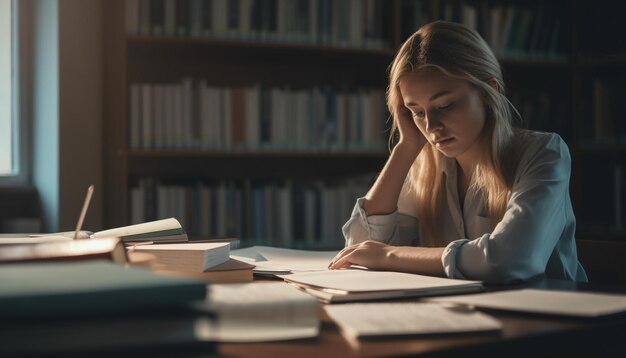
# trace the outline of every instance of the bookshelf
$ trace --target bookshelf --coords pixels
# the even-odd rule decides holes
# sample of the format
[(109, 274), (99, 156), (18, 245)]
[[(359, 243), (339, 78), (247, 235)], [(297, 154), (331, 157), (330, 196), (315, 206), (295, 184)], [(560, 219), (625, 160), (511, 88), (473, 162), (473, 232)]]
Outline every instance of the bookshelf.
[[(356, 196), (364, 194), (387, 157), (387, 117), (383, 101), (387, 68), (402, 40), (422, 24), (434, 19), (462, 22), (477, 29), (494, 49), (502, 64), (508, 95), (526, 120), (520, 126), (560, 133), (572, 150), (572, 198), (579, 225), (578, 239), (626, 241), (623, 210), (624, 200), (625, 128), (621, 125), (623, 84), (626, 50), (624, 40), (607, 39), (603, 33), (626, 30), (617, 13), (625, 6), (619, 1), (605, 0), (602, 7), (588, 1), (398, 0), (312, 0), (292, 1), (270, 0), (209, 1), (183, 0), (116, 0), (103, 3), (105, 58), (105, 226), (114, 227), (164, 215), (182, 216), (192, 236), (241, 236), (243, 244), (263, 243), (296, 247), (336, 248), (342, 245), (340, 227), (349, 215)], [(219, 211), (224, 214), (204, 225), (202, 218)], [(295, 224), (286, 225), (279, 215), (287, 215)], [(311, 114), (320, 102), (327, 111)], [(159, 201), (168, 207), (158, 204), (152, 213), (145, 209)]]

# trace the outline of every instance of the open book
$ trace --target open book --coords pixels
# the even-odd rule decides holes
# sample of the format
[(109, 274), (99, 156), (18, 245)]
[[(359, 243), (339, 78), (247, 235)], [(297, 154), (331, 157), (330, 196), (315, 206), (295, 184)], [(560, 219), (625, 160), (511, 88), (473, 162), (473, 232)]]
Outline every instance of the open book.
[[(181, 225), (175, 218), (169, 218), (160, 220), (95, 232), (83, 231), (79, 233), (78, 238), (100, 238), (119, 237), (126, 244), (150, 241), (157, 243), (169, 243), (184, 242), (188, 241), (188, 237)], [(71, 231), (47, 234), (24, 234), (6, 235), (0, 236), (0, 244), (18, 244), (39, 243), (61, 241), (72, 240), (75, 232)]]
[(325, 302), (345, 302), (396, 298), (429, 296), (473, 292), (483, 290), (482, 282), (477, 281), (459, 280), (404, 273), (375, 271), (356, 269), (343, 269), (298, 273), (279, 276), (286, 281)]

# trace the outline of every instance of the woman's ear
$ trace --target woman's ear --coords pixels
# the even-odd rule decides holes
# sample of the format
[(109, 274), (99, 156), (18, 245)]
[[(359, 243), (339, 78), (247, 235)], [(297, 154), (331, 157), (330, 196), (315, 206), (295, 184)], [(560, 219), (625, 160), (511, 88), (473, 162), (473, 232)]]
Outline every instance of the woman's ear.
[(493, 88), (497, 91), (500, 92), (500, 86), (496, 78), (492, 78), (488, 80), (487, 79), (487, 83)]

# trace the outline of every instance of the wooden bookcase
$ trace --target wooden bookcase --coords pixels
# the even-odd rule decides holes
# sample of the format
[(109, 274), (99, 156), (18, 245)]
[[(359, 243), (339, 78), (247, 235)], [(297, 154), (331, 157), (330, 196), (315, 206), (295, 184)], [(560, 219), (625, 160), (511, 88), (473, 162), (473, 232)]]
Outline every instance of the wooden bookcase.
[[(535, 129), (559, 132), (570, 146), (573, 164), (572, 169), (571, 194), (579, 224), (579, 239), (625, 241), (624, 217), (615, 218), (615, 206), (626, 204), (623, 188), (619, 202), (614, 199), (616, 187), (623, 187), (626, 146), (626, 129), (619, 120), (620, 101), (602, 102), (602, 93), (610, 93), (611, 98), (624, 91), (626, 59), (626, 46), (622, 40), (607, 39), (606, 31), (626, 32), (624, 26), (614, 15), (624, 8), (621, 2), (612, 0), (600, 1), (602, 6), (586, 1), (562, 1), (424, 0), (402, 0), (384, 1), (382, 31), (388, 45), (382, 48), (344, 47), (306, 43), (241, 40), (210, 37), (171, 36), (127, 33), (125, 0), (103, 1), (105, 60), (104, 74), (105, 226), (112, 227), (130, 224), (131, 191), (142, 177), (150, 177), (170, 183), (193, 185), (199, 181), (242, 181), (287, 180), (294, 182), (316, 180), (332, 182), (357, 176), (374, 177), (384, 164), (388, 151), (383, 147), (370, 150), (326, 150), (132, 149), (130, 143), (130, 86), (136, 83), (177, 83), (183, 78), (201, 79), (213, 86), (245, 86), (255, 83), (270, 87), (309, 88), (313, 87), (385, 89), (387, 69), (397, 48), (411, 29), (426, 21), (440, 19), (459, 21), (473, 13), (482, 36), (490, 37), (488, 18), (495, 8), (503, 14), (502, 27), (508, 12), (512, 16), (511, 31), (518, 31), (514, 41), (497, 52), (503, 68), (508, 96), (528, 120), (521, 125)], [(542, 51), (524, 51), (525, 46), (542, 47)], [(336, 247), (343, 244), (337, 228)], [(342, 214), (341, 224), (350, 215), (349, 211)], [(553, 24), (557, 22), (558, 34), (553, 36)], [(609, 112), (609, 119), (597, 118)], [(327, 241), (318, 245), (328, 247)]]

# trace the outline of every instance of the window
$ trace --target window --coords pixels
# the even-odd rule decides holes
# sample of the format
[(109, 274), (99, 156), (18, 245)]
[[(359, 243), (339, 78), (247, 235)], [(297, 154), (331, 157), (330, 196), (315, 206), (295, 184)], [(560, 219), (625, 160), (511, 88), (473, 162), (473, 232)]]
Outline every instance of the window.
[(11, 176), (16, 176), (18, 172), (17, 160), (18, 156), (17, 149), (17, 123), (14, 113), (16, 113), (14, 104), (16, 99), (13, 95), (14, 82), (13, 61), (14, 54), (13, 33), (13, 12), (11, 0), (0, 0), (0, 178)]

